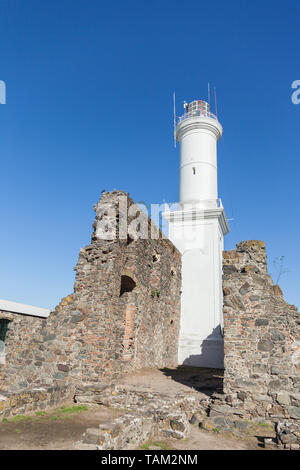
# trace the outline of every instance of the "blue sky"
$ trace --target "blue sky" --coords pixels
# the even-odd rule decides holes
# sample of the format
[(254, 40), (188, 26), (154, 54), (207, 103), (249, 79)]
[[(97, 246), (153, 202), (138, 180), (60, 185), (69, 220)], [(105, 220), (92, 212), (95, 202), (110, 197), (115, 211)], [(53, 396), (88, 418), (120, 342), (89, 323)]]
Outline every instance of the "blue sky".
[(94, 215), (93, 205), (99, 198), (102, 189), (125, 189), (138, 202), (178, 201), (178, 179), (179, 149), (174, 150), (172, 138), (172, 91), (176, 91), (178, 112), (184, 100), (207, 98), (207, 81), (217, 88), (219, 118), (225, 130), (219, 145), (219, 193), (231, 222), (231, 232), (226, 238), (226, 248), (231, 249), (241, 239), (260, 239), (266, 241), (270, 268), (275, 258), (285, 255), (285, 265), (289, 272), (279, 281), (289, 302), (300, 305), (299, 198), (299, 181), (300, 105), (291, 104), (292, 82), (300, 78), (299, 54), (300, 34), (299, 27), (300, 5), (297, 0), (231, 1), (172, 0), (153, 1), (51, 0), (0, 0), (0, 33), (1, 55), (0, 79), (7, 83), (7, 105), (0, 105), (1, 138), (0, 143), (1, 167), (0, 298), (53, 308), (63, 296), (72, 291), (79, 248), (89, 243)]

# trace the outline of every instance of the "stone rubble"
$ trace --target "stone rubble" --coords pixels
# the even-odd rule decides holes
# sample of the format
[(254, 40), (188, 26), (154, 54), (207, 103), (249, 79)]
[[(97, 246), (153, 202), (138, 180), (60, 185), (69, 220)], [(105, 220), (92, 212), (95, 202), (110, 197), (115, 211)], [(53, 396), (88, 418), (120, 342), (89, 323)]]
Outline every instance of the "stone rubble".
[(80, 449), (81, 445), (92, 444), (101, 450), (130, 449), (136, 448), (144, 442), (154, 439), (163, 439), (170, 438), (183, 439), (189, 435), (189, 422), (192, 418), (195, 411), (199, 409), (199, 400), (195, 394), (179, 394), (175, 397), (146, 390), (139, 390), (134, 387), (112, 384), (106, 386), (93, 384), (77, 390), (75, 397), (76, 402), (82, 404), (96, 404), (124, 410), (124, 415), (99, 426), (99, 428), (87, 429), (80, 442), (75, 443), (75, 448)]

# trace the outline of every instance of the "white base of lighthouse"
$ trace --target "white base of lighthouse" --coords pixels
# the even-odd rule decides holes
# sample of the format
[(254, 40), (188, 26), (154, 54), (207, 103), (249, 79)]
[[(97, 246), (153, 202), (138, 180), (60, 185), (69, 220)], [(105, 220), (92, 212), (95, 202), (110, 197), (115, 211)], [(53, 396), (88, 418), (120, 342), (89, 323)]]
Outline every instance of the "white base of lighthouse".
[(169, 238), (182, 254), (182, 281), (181, 318), (179, 344), (179, 364), (199, 367), (224, 368), (223, 325), (222, 265), (223, 237), (229, 230), (223, 207), (218, 207), (206, 209), (201, 208), (164, 213), (164, 217), (169, 223)]

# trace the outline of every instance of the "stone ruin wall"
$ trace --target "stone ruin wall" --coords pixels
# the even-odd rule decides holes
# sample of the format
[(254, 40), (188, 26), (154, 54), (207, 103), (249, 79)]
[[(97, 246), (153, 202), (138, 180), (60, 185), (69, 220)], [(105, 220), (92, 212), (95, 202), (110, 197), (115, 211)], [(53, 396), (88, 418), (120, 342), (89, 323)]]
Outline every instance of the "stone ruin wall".
[(283, 298), (281, 288), (274, 284), (267, 272), (267, 264), (265, 244), (259, 241), (246, 241), (237, 244), (236, 249), (224, 252), (223, 275), (224, 307), (224, 350), (225, 354), (224, 395), (228, 406), (226, 411), (235, 409), (242, 417), (250, 419), (268, 419), (278, 423), (279, 438), (286, 447), (292, 444), (297, 446), (300, 440), (300, 317), (296, 307), (288, 304)]
[[(67, 396), (72, 397), (76, 386), (97, 382), (103, 378), (114, 377), (142, 367), (173, 367), (177, 365), (177, 357), (180, 314), (181, 258), (177, 250), (150, 221), (147, 216), (143, 216), (149, 230), (156, 230), (159, 239), (134, 239), (129, 236), (125, 239), (99, 239), (96, 235), (97, 224), (105, 217), (112, 226), (115, 221), (107, 219), (107, 207), (115, 208), (118, 221), (119, 216), (118, 196), (126, 196), (126, 193), (116, 191), (103, 194), (100, 200), (95, 206), (96, 216), (91, 244), (80, 250), (73, 294), (65, 297), (47, 319), (27, 318), (15, 314), (11, 316), (6, 338), (6, 365), (0, 365), (0, 414), (6, 415), (31, 410), (29, 391), (45, 393), (44, 401), (39, 408), (53, 404)], [(16, 396), (24, 396), (25, 400), (19, 400), (12, 410), (10, 405), (11, 401), (16, 402)], [(129, 207), (134, 202), (128, 197), (127, 202)]]
[[(53, 406), (74, 395), (74, 390), (114, 379), (120, 375), (141, 367), (172, 367), (177, 365), (177, 354), (180, 312), (181, 268), (180, 254), (171, 243), (160, 234), (160, 239), (134, 239), (129, 236), (125, 239), (101, 240), (96, 237), (97, 224), (107, 215), (107, 204), (117, 209), (117, 199), (123, 192), (103, 193), (95, 207), (96, 217), (91, 244), (80, 250), (73, 294), (64, 298), (47, 320), (0, 311), (0, 317), (10, 319), (6, 342), (6, 364), (0, 367), (0, 416), (24, 413)], [(242, 426), (241, 420), (270, 420), (276, 424), (278, 443), (286, 448), (300, 448), (300, 320), (297, 308), (284, 301), (280, 287), (274, 284), (267, 271), (265, 244), (259, 241), (246, 241), (238, 244), (235, 250), (224, 252), (223, 267), (224, 315), (224, 347), (225, 353), (224, 394), (216, 393), (209, 399), (208, 415), (219, 428), (223, 422), (230, 428), (232, 420)], [(146, 218), (148, 230), (153, 229), (153, 224)], [(128, 206), (134, 202), (128, 198)]]
[[(36, 332), (40, 330), (43, 324), (44, 319), (39, 317), (22, 314), (17, 314), (13, 312), (4, 311), (0, 309), (0, 321), (3, 320), (8, 321), (8, 330), (6, 336), (4, 348), (2, 349), (3, 342), (0, 351), (0, 377), (5, 369), (6, 357), (6, 352), (10, 350), (10, 360), (16, 364), (15, 373), (20, 372), (23, 367), (16, 365), (18, 364), (19, 354), (18, 346), (24, 342), (24, 337), (27, 344), (26, 338), (31, 338), (35, 336)], [(1, 363), (3, 367), (1, 369)]]

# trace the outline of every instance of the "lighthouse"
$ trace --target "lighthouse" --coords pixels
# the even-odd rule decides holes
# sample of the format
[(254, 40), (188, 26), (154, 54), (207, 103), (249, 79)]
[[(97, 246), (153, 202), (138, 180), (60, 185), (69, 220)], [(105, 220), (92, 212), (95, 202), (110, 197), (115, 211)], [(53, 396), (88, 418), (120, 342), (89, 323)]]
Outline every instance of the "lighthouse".
[(169, 223), (169, 238), (182, 254), (182, 277), (181, 316), (178, 360), (179, 364), (200, 367), (223, 368), (224, 362), (223, 333), (222, 257), (224, 246), (223, 237), (230, 231), (222, 203), (218, 196), (217, 143), (223, 132), (223, 128), (215, 115), (211, 113), (209, 103), (201, 100), (184, 103), (184, 113), (176, 120), (175, 133), (176, 140), (180, 145), (180, 170), (179, 203), (171, 209), (166, 206), (163, 216)]

